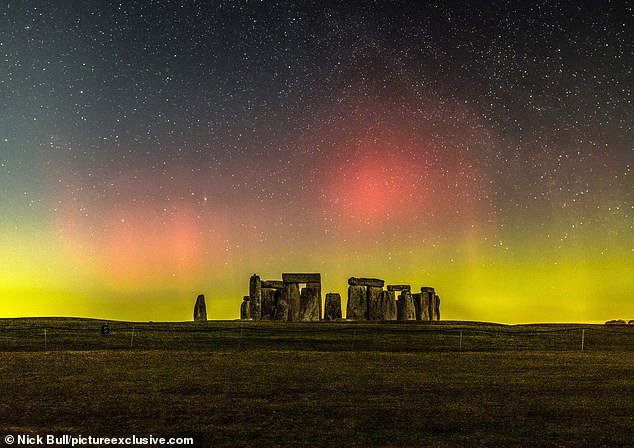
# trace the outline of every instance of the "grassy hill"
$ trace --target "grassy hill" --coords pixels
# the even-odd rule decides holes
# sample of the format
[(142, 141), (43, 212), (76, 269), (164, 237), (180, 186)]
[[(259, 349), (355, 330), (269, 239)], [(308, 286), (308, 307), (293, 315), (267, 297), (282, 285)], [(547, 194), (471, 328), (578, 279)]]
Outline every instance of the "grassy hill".
[[(91, 319), (0, 319), (0, 367), (2, 394), (0, 405), (0, 430), (7, 434), (63, 434), (119, 437), (146, 435), (195, 438), (195, 446), (609, 446), (626, 446), (634, 441), (634, 404), (630, 394), (634, 387), (634, 328), (596, 325), (533, 325), (511, 326), (479, 323), (445, 322), (435, 324), (397, 323), (328, 323), (300, 324), (249, 322), (132, 323)], [(109, 326), (109, 335), (100, 334), (104, 323)]]

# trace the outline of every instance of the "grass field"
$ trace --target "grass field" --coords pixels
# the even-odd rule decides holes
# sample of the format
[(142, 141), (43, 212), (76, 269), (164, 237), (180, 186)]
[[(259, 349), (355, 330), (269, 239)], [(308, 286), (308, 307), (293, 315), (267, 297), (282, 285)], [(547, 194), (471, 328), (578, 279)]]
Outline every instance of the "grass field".
[(440, 325), (335, 323), (303, 324), (240, 322), (176, 323), (141, 323), (109, 322), (110, 335), (100, 335), (102, 321), (71, 319), (0, 319), (0, 439), (6, 434), (59, 435), (193, 437), (197, 446), (309, 446), (322, 447), (411, 446), (458, 447), (541, 446), (563, 447), (634, 446), (634, 328), (587, 325), (508, 326), (451, 322)]

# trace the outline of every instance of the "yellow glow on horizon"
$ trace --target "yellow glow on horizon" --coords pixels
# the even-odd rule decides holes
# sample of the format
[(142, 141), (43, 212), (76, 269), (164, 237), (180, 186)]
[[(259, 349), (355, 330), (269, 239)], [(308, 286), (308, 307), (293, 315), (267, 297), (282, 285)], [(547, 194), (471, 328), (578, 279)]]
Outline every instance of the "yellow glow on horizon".
[[(360, 238), (330, 246), (326, 243), (291, 251), (282, 247), (260, 259), (229, 264), (219, 263), (219, 258), (203, 259), (183, 275), (163, 268), (151, 275), (138, 277), (130, 274), (128, 282), (119, 282), (116, 277), (103, 271), (103, 263), (92, 261), (81, 253), (69, 254), (65, 241), (53, 232), (5, 232), (0, 239), (0, 298), (2, 317), (62, 315), (130, 320), (190, 320), (196, 294), (205, 294), (210, 319), (237, 319), (243, 295), (248, 294), (248, 277), (255, 272), (265, 279), (281, 279), (282, 272), (318, 272), (322, 274), (322, 293), (337, 292), (342, 295), (344, 310), (347, 297), (347, 279), (352, 276), (378, 277), (390, 284), (406, 283), (417, 289), (423, 286), (433, 286), (441, 297), (442, 319), (488, 321), (504, 323), (543, 322), (602, 322), (615, 318), (634, 319), (632, 307), (634, 291), (634, 253), (622, 248), (594, 257), (585, 256), (583, 250), (570, 251), (563, 256), (547, 248), (527, 248), (507, 254), (496, 248), (486, 250), (473, 244), (449, 244), (441, 242), (426, 242), (397, 245), (380, 241), (376, 244)], [(137, 268), (142, 272), (152, 274), (150, 265)]]

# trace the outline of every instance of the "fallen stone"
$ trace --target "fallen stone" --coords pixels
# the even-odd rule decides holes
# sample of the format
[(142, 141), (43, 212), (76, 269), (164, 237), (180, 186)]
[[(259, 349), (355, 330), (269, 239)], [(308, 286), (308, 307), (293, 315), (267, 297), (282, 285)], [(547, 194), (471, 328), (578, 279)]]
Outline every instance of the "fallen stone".
[(244, 296), (243, 301), (241, 305), (240, 312), (240, 317), (242, 320), (246, 320), (251, 319), (250, 312), (250, 297), (248, 296)]
[(634, 320), (629, 320), (628, 323), (628, 325), (634, 325)]
[(348, 320), (367, 320), (368, 316), (367, 287), (359, 285), (350, 285), (348, 289), (348, 296), (346, 318)]
[(207, 321), (207, 317), (205, 299), (204, 295), (200, 294), (197, 298), (194, 309), (194, 321)]
[(376, 287), (383, 288), (384, 284), (385, 284), (384, 280), (373, 278), (360, 278), (350, 277), (348, 281), (349, 286), (359, 286)]
[(320, 308), (319, 303), (321, 300), (319, 290), (306, 287), (308, 288), (302, 288), (300, 296), (300, 321), (319, 321), (321, 317), (320, 314)]
[(341, 297), (339, 293), (327, 293), (325, 298), (325, 302), (324, 319), (330, 321), (340, 319), (342, 318), (342, 314)]

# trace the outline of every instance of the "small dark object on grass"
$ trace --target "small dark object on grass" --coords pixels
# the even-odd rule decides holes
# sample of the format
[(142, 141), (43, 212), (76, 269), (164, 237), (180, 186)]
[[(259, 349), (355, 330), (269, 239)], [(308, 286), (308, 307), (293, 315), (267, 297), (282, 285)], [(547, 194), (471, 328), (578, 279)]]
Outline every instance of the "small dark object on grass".
[(627, 325), (628, 323), (627, 321), (620, 319), (616, 320), (612, 320), (605, 322), (605, 325)]

